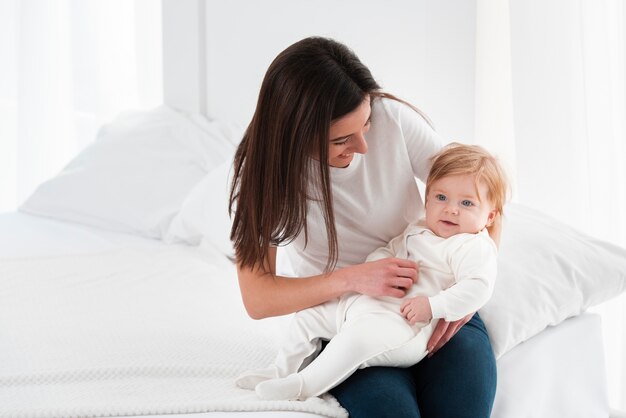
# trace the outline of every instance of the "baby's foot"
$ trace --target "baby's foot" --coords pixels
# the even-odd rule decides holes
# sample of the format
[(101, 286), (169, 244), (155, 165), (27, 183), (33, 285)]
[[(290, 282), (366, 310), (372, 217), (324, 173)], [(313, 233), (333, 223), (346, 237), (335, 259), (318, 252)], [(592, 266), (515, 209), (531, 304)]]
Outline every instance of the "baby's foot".
[(277, 368), (273, 365), (267, 368), (254, 370), (245, 372), (238, 376), (235, 382), (237, 386), (244, 389), (248, 389), (253, 390), (261, 382), (272, 379), (276, 379), (280, 377)]
[(302, 395), (303, 381), (301, 376), (296, 373), (283, 378), (263, 381), (257, 385), (255, 390), (259, 398), (266, 400), (303, 400)]

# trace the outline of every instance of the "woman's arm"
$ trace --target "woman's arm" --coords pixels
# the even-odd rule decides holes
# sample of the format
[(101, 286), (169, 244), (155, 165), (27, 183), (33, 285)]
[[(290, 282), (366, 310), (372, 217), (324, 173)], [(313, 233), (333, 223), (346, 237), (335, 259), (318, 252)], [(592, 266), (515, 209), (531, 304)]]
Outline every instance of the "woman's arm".
[(417, 279), (417, 265), (412, 261), (393, 258), (389, 258), (339, 269), (327, 274), (301, 278), (292, 278), (277, 276), (275, 272), (276, 248), (269, 248), (266, 265), (252, 268), (237, 266), (240, 289), (244, 305), (250, 317), (256, 319), (287, 314), (320, 304), (349, 292), (355, 292), (372, 296), (386, 296), (403, 297), (408, 289)]

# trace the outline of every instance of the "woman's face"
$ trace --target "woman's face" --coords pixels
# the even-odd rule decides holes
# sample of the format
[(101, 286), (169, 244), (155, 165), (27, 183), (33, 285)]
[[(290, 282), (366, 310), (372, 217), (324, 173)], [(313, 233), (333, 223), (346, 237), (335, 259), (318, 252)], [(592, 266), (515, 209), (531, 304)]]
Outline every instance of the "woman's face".
[(329, 137), (329, 165), (333, 167), (347, 167), (352, 160), (355, 152), (363, 154), (367, 152), (368, 148), (364, 135), (370, 129), (370, 121), (371, 109), (369, 95), (362, 102), (357, 109), (338, 119), (332, 122), (330, 126)]

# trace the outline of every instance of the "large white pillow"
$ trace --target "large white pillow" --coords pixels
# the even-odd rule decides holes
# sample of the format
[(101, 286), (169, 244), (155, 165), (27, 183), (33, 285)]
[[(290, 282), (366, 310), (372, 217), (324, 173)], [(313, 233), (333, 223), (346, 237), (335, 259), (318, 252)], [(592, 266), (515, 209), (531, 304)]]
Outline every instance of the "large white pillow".
[(517, 204), (510, 204), (505, 207), (502, 238), (498, 258), (498, 274), (492, 298), (479, 312), (486, 326), (497, 358), (518, 344), (529, 339), (549, 326), (558, 324), (567, 318), (579, 314), (589, 307), (608, 300), (626, 290), (626, 250), (606, 242), (591, 237), (539, 211)]
[(96, 139), (80, 153), (56, 176), (40, 185), (19, 209), (24, 212), (98, 227), (109, 230), (131, 233), (152, 238), (162, 238), (185, 198), (194, 186), (210, 171), (231, 155), (239, 138), (234, 137), (232, 126), (208, 121), (197, 115), (185, 115), (165, 106), (150, 111), (121, 114), (116, 120), (100, 129)]

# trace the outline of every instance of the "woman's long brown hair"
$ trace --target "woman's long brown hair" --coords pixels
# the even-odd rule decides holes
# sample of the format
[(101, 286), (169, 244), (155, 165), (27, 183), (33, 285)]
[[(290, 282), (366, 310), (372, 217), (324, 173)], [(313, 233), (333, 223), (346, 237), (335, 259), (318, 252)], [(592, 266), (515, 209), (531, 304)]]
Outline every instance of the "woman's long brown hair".
[(237, 262), (243, 267), (263, 266), (269, 247), (288, 243), (303, 232), (306, 240), (308, 235), (306, 218), (308, 199), (320, 200), (324, 218), (328, 244), (327, 272), (333, 269), (337, 262), (338, 250), (328, 162), (329, 128), (332, 122), (355, 110), (366, 97), (394, 96), (383, 94), (368, 69), (348, 47), (331, 39), (310, 36), (292, 45), (277, 56), (268, 68), (261, 87), (255, 113), (235, 154), (233, 182), (231, 186), (229, 208), (233, 221), (231, 236), (236, 253)]

